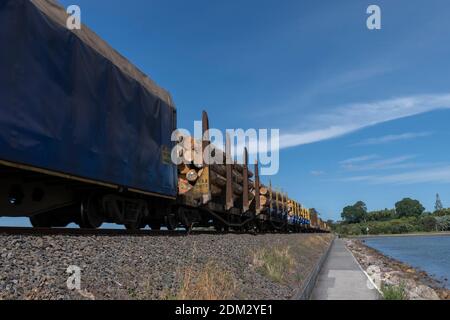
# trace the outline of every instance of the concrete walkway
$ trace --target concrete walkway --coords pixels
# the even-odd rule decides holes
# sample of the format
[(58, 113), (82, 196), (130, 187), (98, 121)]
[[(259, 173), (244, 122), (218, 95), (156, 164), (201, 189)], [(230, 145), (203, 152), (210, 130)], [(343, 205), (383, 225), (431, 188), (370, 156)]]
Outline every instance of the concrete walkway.
[(330, 252), (329, 256), (320, 273), (315, 287), (312, 293), (311, 300), (375, 300), (380, 298), (379, 293), (371, 284), (368, 278), (362, 270), (350, 251), (347, 249), (343, 240), (336, 239)]

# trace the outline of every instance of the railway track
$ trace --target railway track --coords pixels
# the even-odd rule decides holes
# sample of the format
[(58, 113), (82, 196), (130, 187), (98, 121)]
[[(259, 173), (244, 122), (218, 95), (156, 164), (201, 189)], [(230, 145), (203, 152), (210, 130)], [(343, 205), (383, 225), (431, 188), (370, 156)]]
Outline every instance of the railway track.
[(0, 227), (0, 235), (58, 235), (81, 236), (184, 236), (200, 234), (218, 234), (218, 232), (206, 230), (194, 230), (189, 232), (181, 230), (180, 231), (150, 230), (137, 230), (133, 231), (122, 229), (91, 229), (69, 228), (42, 228), (20, 227)]
[(192, 235), (205, 235), (242, 234), (248, 234), (252, 235), (252, 233), (246, 232), (231, 231), (227, 232), (220, 232), (212, 230), (195, 230), (189, 231), (181, 230), (177, 231), (161, 230), (136, 230), (134, 231), (122, 229), (91, 229), (69, 228), (43, 228), (21, 227), (0, 227), (0, 235), (56, 235), (79, 236), (169, 236), (173, 237), (176, 236), (180, 237)]

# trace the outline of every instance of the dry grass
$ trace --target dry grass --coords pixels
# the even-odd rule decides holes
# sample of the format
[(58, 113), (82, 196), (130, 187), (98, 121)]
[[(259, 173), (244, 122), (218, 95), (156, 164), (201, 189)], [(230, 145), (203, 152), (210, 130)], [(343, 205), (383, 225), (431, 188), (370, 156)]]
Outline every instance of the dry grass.
[[(158, 294), (158, 300), (226, 300), (233, 299), (237, 294), (237, 282), (233, 274), (229, 271), (225, 270), (218, 264), (213, 261), (209, 261), (206, 265), (195, 267), (192, 265), (177, 270), (176, 274), (179, 284), (172, 288), (163, 288)], [(140, 284), (139, 292), (128, 292), (130, 299), (142, 299), (146, 300), (155, 295), (157, 291), (154, 281), (148, 279)]]
[[(185, 267), (177, 269), (176, 274), (179, 284), (175, 287), (171, 289), (167, 288), (163, 289), (159, 295), (159, 299), (164, 300), (227, 300), (235, 298), (238, 294), (237, 283), (233, 273), (227, 270), (220, 264), (212, 260), (203, 265), (199, 265), (195, 262), (198, 254), (195, 242), (192, 249), (192, 263)], [(149, 293), (154, 289), (154, 285), (151, 281), (147, 281), (146, 285), (144, 285), (144, 296), (149, 296)]]
[(296, 267), (296, 263), (295, 259), (290, 252), (291, 250), (289, 246), (283, 248), (281, 247), (265, 248), (261, 249), (254, 253), (253, 260), (253, 264), (256, 268), (257, 271), (266, 276), (272, 280), (279, 283), (285, 283), (289, 275), (295, 272)]
[(302, 238), (302, 240), (300, 240), (300, 243), (307, 246), (312, 249), (316, 250), (318, 249), (320, 250), (327, 246), (332, 238), (332, 236), (330, 235), (312, 235), (305, 242)]
[(183, 274), (181, 287), (175, 298), (178, 300), (227, 300), (233, 298), (236, 293), (236, 281), (232, 273), (223, 269), (217, 264), (211, 261), (210, 260), (202, 269), (198, 271), (191, 267), (185, 269)]
[(253, 254), (253, 264), (257, 272), (267, 277), (273, 281), (282, 284), (288, 284), (297, 285), (305, 278), (316, 261), (323, 253), (333, 236), (313, 235), (307, 237), (302, 237), (291, 242), (291, 246), (287, 246), (280, 243), (275, 244), (271, 247), (262, 248)]

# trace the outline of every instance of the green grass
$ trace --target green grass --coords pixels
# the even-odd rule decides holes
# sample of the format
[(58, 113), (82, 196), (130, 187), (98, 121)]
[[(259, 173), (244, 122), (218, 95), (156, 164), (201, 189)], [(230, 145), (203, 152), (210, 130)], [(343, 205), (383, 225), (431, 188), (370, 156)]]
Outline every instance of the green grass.
[(407, 300), (407, 296), (405, 288), (403, 284), (398, 285), (400, 286), (386, 285), (384, 284), (381, 289), (383, 296), (384, 300)]

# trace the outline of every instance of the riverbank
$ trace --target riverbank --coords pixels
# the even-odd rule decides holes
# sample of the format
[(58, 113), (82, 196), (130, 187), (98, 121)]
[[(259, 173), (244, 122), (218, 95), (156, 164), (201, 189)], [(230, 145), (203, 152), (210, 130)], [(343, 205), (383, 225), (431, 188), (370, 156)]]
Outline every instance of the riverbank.
[(334, 225), (334, 232), (348, 236), (382, 235), (389, 234), (416, 234), (442, 232), (450, 231), (448, 227), (450, 220), (450, 216), (439, 216), (435, 214), (426, 214), (418, 216), (413, 216), (399, 217), (392, 212), (392, 215), (381, 220), (373, 220), (368, 216), (366, 221), (355, 223), (339, 223)]
[(424, 271), (418, 270), (399, 261), (386, 256), (374, 249), (365, 245), (361, 240), (351, 239), (347, 239), (346, 244), (353, 254), (363, 269), (379, 289), (383, 288), (398, 288), (404, 294), (404, 298), (410, 300), (450, 300), (450, 290), (444, 289), (439, 282), (431, 277)]
[(345, 238), (356, 239), (374, 238), (381, 237), (409, 237), (430, 236), (450, 236), (450, 232), (416, 232), (412, 233), (392, 234), (388, 234), (368, 235), (349, 235)]
[[(264, 300), (273, 299), (280, 300), (291, 299), (306, 282), (317, 263), (329, 247), (333, 235), (305, 234), (287, 234), (243, 235), (227, 234), (223, 235), (195, 235), (184, 237), (157, 236), (153, 237), (125, 236), (121, 237), (99, 236), (34, 236), (0, 235), (0, 300), (76, 300), (81, 299), (120, 300), (230, 300), (239, 299)], [(69, 266), (80, 267), (80, 289), (69, 290), (66, 283), (70, 275), (66, 272)]]

